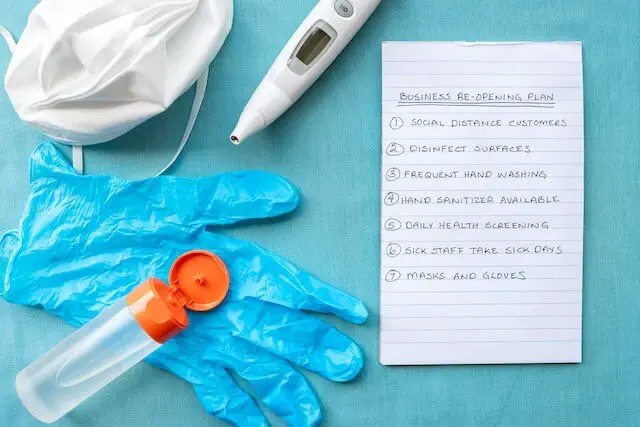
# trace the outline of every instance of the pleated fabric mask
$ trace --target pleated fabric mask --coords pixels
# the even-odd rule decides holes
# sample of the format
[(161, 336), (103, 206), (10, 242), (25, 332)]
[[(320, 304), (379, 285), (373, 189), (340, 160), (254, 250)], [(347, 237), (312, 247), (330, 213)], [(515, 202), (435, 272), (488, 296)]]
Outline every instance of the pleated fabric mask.
[(107, 142), (121, 136), (146, 120), (163, 112), (193, 84), (197, 84), (196, 95), (183, 138), (173, 159), (160, 173), (165, 172), (175, 161), (187, 142), (204, 97), (209, 66), (219, 51), (231, 29), (233, 14), (233, 0), (43, 0), (32, 11), (20, 40), (15, 44), (8, 32), (0, 26), (0, 35), (4, 36), (13, 54), (5, 78), (6, 91), (19, 117), (52, 139), (73, 146), (74, 167), (82, 172), (82, 146)]

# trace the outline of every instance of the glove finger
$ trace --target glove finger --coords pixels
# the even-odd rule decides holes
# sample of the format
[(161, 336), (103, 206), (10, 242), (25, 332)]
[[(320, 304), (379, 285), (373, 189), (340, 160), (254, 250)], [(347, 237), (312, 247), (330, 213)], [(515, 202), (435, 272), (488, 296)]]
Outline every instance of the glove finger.
[[(148, 205), (152, 206), (156, 215), (178, 219), (182, 224), (192, 226), (215, 225), (226, 225), (246, 220), (276, 217), (293, 211), (299, 205), (299, 194), (296, 188), (283, 178), (275, 174), (258, 171), (228, 173), (195, 179), (166, 176), (132, 182), (125, 186), (127, 197), (147, 201)], [(37, 147), (30, 161), (31, 181), (44, 177), (49, 177), (57, 174), (74, 175), (81, 179), (87, 178), (77, 174), (61, 152), (51, 143), (43, 143)]]
[(363, 365), (363, 357), (360, 348), (348, 337), (328, 324), (311, 316), (279, 306), (257, 300), (250, 299), (240, 302), (227, 304), (225, 308), (236, 335), (270, 352), (287, 359), (296, 364), (319, 374), (331, 380), (341, 382), (352, 380), (361, 370)]
[(315, 426), (320, 423), (322, 415), (318, 399), (305, 378), (286, 361), (243, 339), (227, 336), (209, 344), (206, 354), (211, 357), (211, 361), (232, 369), (249, 383), (259, 399), (285, 421), (289, 426)]
[(268, 427), (268, 422), (250, 395), (240, 388), (233, 378), (229, 375), (223, 367), (206, 361), (193, 359), (184, 348), (180, 349), (180, 341), (175, 339), (168, 342), (160, 349), (147, 358), (148, 362), (155, 366), (168, 371), (191, 383), (201, 403), (209, 413), (218, 418), (237, 426), (260, 427)]
[(184, 196), (182, 200), (191, 202), (195, 207), (190, 219), (190, 224), (223, 225), (234, 223), (245, 220), (266, 218), (279, 216), (290, 212), (297, 208), (299, 201), (299, 194), (296, 188), (282, 177), (271, 173), (255, 171), (228, 173), (198, 180), (188, 179), (176, 179), (176, 185)]
[(5, 295), (9, 290), (9, 281), (7, 276), (10, 259), (17, 249), (20, 242), (19, 234), (17, 230), (12, 230), (3, 234), (0, 238), (0, 295)]
[(232, 290), (238, 298), (252, 297), (294, 309), (308, 310), (321, 313), (330, 313), (356, 324), (364, 323), (368, 316), (367, 309), (361, 301), (301, 270), (285, 259), (251, 243), (233, 239), (217, 234), (207, 233), (210, 244), (225, 261), (230, 270), (233, 281)]
[(299, 195), (295, 187), (278, 175), (264, 172), (249, 171), (247, 172), (229, 173), (196, 179), (165, 176), (139, 182), (137, 189), (140, 193), (141, 200), (150, 200), (159, 214), (178, 219), (183, 224), (192, 227), (211, 225), (226, 225), (247, 220), (276, 217), (293, 211), (299, 205)]

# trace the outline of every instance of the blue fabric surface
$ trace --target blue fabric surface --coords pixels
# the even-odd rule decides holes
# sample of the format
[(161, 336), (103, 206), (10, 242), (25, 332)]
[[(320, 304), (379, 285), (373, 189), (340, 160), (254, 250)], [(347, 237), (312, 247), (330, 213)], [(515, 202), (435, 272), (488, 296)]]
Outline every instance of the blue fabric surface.
[[(302, 427), (319, 425), (322, 417), (318, 400), (305, 378), (291, 366), (298, 365), (336, 382), (351, 381), (363, 367), (362, 351), (350, 339), (326, 323), (299, 311), (329, 314), (360, 325), (369, 316), (363, 303), (300, 269), (284, 259), (255, 244), (212, 232), (226, 226), (284, 216), (295, 210), (301, 198), (293, 185), (274, 174), (252, 171), (219, 174), (196, 179), (167, 176), (131, 181), (104, 175), (79, 175), (51, 142), (39, 144), (30, 160), (30, 193), (19, 229), (9, 231), (0, 236), (0, 298), (13, 303), (39, 307), (79, 327), (138, 288), (141, 278), (158, 278), (183, 290), (187, 308), (192, 306), (184, 289), (207, 286), (206, 269), (200, 270), (201, 284), (171, 277), (177, 264), (185, 271), (190, 261), (178, 261), (183, 256), (204, 250), (218, 255), (226, 267), (230, 278), (229, 290), (221, 304), (213, 310), (202, 313), (190, 312), (188, 327), (145, 359), (153, 365), (167, 370), (192, 384), (206, 411), (237, 426), (265, 427), (267, 422), (249, 395), (241, 391), (229, 375), (233, 373), (249, 382), (252, 393), (289, 424)], [(101, 371), (92, 357), (75, 357), (77, 352), (90, 354), (94, 338), (79, 338), (65, 356), (48, 356), (51, 364), (68, 357), (56, 377), (69, 365), (96, 375), (85, 383), (100, 383)], [(40, 368), (32, 368), (29, 374), (19, 373), (21, 396), (34, 389), (37, 399), (53, 380)], [(86, 323), (103, 341), (117, 340), (119, 323), (106, 320), (115, 328)], [(89, 387), (73, 375), (62, 375), (71, 388), (60, 388), (57, 393), (77, 394)], [(73, 407), (36, 413), (44, 421), (53, 422)], [(126, 354), (124, 348), (115, 346), (112, 350)], [(141, 305), (158, 308), (150, 300)], [(104, 352), (109, 360), (109, 346), (105, 344)]]
[[(363, 328), (326, 318), (361, 345), (366, 357), (363, 374), (352, 384), (335, 384), (310, 373), (313, 385), (323, 403), (327, 426), (519, 425), (572, 426), (637, 425), (640, 419), (640, 311), (637, 306), (640, 295), (640, 3), (636, 0), (455, 0), (426, 2), (422, 0), (387, 0), (325, 77), (279, 122), (241, 147), (232, 147), (226, 139), (244, 105), (284, 43), (316, 2), (312, 0), (237, 0), (234, 29), (214, 65), (203, 109), (184, 157), (173, 171), (177, 174), (197, 176), (238, 169), (261, 169), (281, 174), (296, 184), (303, 194), (302, 207), (292, 218), (230, 231), (231, 235), (258, 242), (365, 301), (373, 316)], [(384, 368), (377, 364), (379, 150), (380, 146), (380, 42), (384, 40), (580, 40), (584, 42), (586, 118), (586, 187), (584, 359), (583, 365), (545, 366)], [(203, 410), (188, 384), (149, 366), (139, 366), (59, 423), (63, 426), (167, 426), (222, 425)], [(13, 426), (38, 425), (19, 404), (12, 385), (17, 372), (72, 331), (62, 321), (37, 310), (0, 303), (0, 424), (10, 421)], [(182, 133), (191, 102), (192, 91), (167, 112), (115, 142), (87, 149), (86, 164), (88, 173), (108, 172), (127, 177), (148, 176), (169, 159)], [(0, 229), (15, 228), (28, 194), (26, 160), (42, 137), (20, 122), (0, 89)], [(36, 0), (5, 0), (0, 6), (0, 21), (18, 36)], [(4, 74), (9, 58), (8, 50), (0, 46), (0, 74)]]

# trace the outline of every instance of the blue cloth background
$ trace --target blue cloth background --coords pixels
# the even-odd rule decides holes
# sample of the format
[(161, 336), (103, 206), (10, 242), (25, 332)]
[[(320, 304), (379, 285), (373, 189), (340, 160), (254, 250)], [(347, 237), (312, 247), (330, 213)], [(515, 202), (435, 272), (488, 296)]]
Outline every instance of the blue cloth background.
[[(364, 372), (353, 384), (337, 384), (309, 375), (325, 406), (326, 426), (424, 426), (428, 425), (505, 426), (628, 426), (640, 424), (640, 200), (640, 2), (636, 0), (442, 0), (384, 0), (380, 9), (332, 68), (282, 120), (238, 149), (226, 140), (245, 103), (281, 48), (316, 0), (237, 0), (234, 29), (212, 68), (207, 97), (186, 152), (173, 172), (182, 175), (204, 175), (227, 170), (257, 168), (280, 173), (297, 184), (305, 197), (301, 209), (287, 220), (236, 228), (230, 232), (239, 237), (255, 240), (366, 301), (374, 316), (363, 328), (334, 322), (362, 345), (367, 357)], [(380, 54), (382, 40), (579, 40), (584, 41), (586, 118), (586, 205), (584, 323), (584, 363), (580, 365), (531, 366), (382, 368), (377, 362), (378, 260), (379, 256)], [(206, 414), (189, 386), (167, 373), (140, 365), (61, 421), (60, 426), (186, 426), (222, 424)], [(39, 310), (13, 306), (1, 301), (0, 310), (0, 424), (16, 426), (38, 425), (21, 406), (12, 386), (17, 372), (71, 332), (71, 327)], [(193, 93), (189, 92), (167, 112), (117, 141), (85, 150), (87, 173), (112, 173), (127, 177), (143, 177), (155, 172), (173, 153), (187, 119)], [(17, 226), (27, 192), (27, 158), (42, 136), (19, 121), (4, 91), (0, 90), (0, 231)], [(36, 0), (4, 0), (0, 6), (0, 21), (18, 37)], [(4, 75), (10, 57), (7, 49), (0, 45), (0, 75)]]

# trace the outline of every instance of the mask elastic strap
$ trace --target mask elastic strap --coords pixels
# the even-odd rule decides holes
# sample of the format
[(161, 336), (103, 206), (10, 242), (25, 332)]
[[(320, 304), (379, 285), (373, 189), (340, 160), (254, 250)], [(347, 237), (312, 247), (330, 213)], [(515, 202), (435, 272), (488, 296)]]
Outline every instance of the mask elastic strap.
[(183, 150), (188, 140), (193, 129), (204, 99), (208, 80), (208, 66), (197, 80), (195, 97), (193, 101), (189, 118), (181, 141), (173, 157), (163, 169), (155, 175), (158, 176), (163, 174), (172, 167), (179, 157)]
[[(158, 176), (163, 174), (172, 167), (179, 157), (186, 145), (194, 126), (203, 102), (208, 80), (208, 67), (200, 76), (197, 81), (195, 97), (193, 101), (189, 118), (181, 141), (173, 157), (163, 169), (154, 176)], [(74, 168), (78, 173), (83, 174), (83, 146), (75, 145), (72, 148), (72, 163)]]
[(7, 45), (10, 51), (13, 53), (16, 47), (16, 43), (15, 40), (10, 33), (6, 28), (0, 25), (0, 36), (2, 36), (6, 42)]
[[(203, 102), (206, 90), (208, 79), (208, 66), (197, 80), (195, 97), (193, 101), (189, 117), (182, 139), (173, 157), (168, 163), (156, 176), (161, 175), (171, 168), (177, 160), (184, 149), (192, 131)], [(79, 145), (72, 145), (72, 163), (74, 168), (78, 173), (83, 174), (84, 169), (83, 152), (83, 146)], [(15, 40), (7, 29), (0, 25), (0, 35), (5, 41), (12, 54), (17, 46)]]
[(77, 145), (72, 145), (72, 163), (73, 167), (79, 174), (83, 174), (84, 172), (83, 150), (83, 146)]

